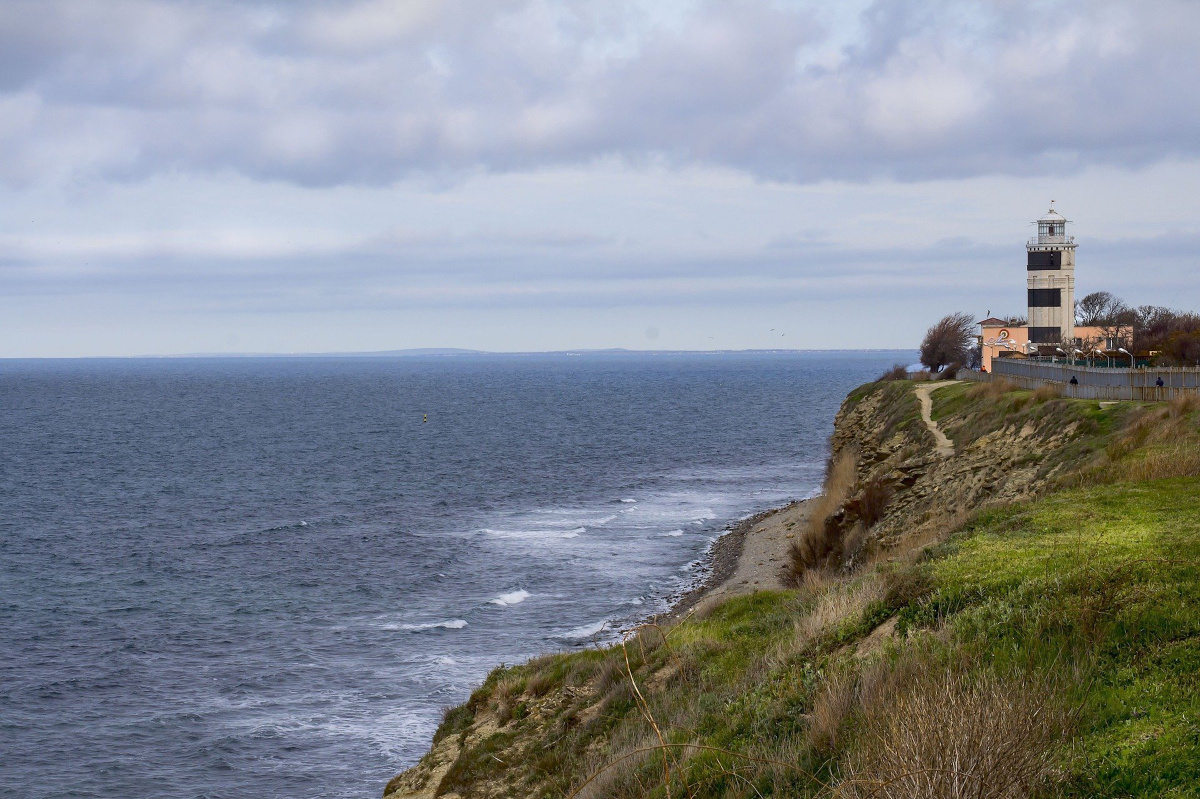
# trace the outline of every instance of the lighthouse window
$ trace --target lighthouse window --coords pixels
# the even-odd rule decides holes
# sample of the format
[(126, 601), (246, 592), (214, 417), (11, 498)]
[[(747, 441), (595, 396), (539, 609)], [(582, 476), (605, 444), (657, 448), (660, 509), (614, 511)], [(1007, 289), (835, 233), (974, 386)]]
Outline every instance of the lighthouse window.
[(1027, 262), (1029, 271), (1042, 270), (1057, 270), (1061, 268), (1061, 252), (1028, 252), (1027, 256), (1028, 260)]
[(1028, 306), (1032, 308), (1037, 307), (1060, 307), (1061, 303), (1061, 289), (1028, 289)]
[(1034, 343), (1058, 343), (1061, 339), (1061, 329), (1058, 327), (1029, 327), (1030, 341)]

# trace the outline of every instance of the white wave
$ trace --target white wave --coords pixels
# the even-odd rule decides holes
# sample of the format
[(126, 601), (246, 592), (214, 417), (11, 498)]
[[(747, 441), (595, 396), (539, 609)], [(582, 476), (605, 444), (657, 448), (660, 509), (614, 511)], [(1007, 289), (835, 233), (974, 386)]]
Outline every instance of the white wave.
[(399, 629), (411, 631), (421, 631), (439, 628), (450, 629), (461, 629), (467, 626), (467, 621), (460, 619), (453, 619), (451, 620), (421, 624), (403, 624), (387, 627), (384, 629)]
[(489, 601), (491, 603), (503, 607), (519, 604), (532, 595), (529, 592), (522, 589), (504, 594)]
[(663, 536), (668, 537), (678, 537), (684, 535), (683, 530), (679, 529), (671, 531), (662, 534)]
[(567, 531), (547, 529), (541, 530), (508, 530), (489, 528), (483, 528), (481, 532), (490, 535), (503, 538), (523, 539), (544, 538), (562, 538), (567, 539), (577, 537), (587, 530), (581, 526)]
[(609, 515), (590, 523), (597, 526), (606, 524), (616, 519), (618, 515)]
[(592, 638), (607, 630), (612, 622), (608, 618), (592, 624), (581, 626), (561, 634), (560, 637), (566, 639), (579, 640)]
[(628, 498), (622, 498), (619, 502), (629, 504), (636, 503), (637, 501), (636, 499)]
[(303, 520), (301, 520), (298, 526), (303, 527), (309, 526), (307, 522)]

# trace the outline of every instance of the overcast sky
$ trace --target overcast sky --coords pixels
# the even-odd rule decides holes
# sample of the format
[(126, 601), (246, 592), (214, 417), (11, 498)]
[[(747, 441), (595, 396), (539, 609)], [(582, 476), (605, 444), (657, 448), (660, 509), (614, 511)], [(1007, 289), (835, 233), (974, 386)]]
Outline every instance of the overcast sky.
[(1024, 312), (1024, 240), (1051, 199), (1076, 224), (1078, 291), (1109, 289), (1131, 301), (1200, 309), (1200, 2), (892, 0), (888, 2), (439, 0), (349, 1), (0, 0), (0, 356), (376, 350), (419, 347), (531, 350), (575, 348), (913, 347), (931, 321), (948, 312)]

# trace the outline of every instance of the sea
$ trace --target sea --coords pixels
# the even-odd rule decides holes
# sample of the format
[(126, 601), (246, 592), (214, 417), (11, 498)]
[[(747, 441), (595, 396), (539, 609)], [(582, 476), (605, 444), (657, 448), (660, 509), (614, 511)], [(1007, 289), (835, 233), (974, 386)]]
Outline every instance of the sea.
[(662, 353), (370, 357), (0, 360), (0, 797), (113, 797), (378, 797), (388, 779), (422, 756), (445, 709), (464, 701), (490, 669), (548, 652), (601, 645), (655, 613), (704, 576), (706, 552), (732, 521), (819, 490), (834, 414), (848, 390), (915, 356), (910, 352)]

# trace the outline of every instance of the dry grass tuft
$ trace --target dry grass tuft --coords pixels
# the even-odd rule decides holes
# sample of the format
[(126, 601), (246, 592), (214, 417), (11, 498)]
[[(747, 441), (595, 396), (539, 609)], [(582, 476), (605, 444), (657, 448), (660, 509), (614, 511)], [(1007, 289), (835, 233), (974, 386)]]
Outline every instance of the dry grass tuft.
[(899, 608), (912, 604), (931, 593), (934, 588), (934, 581), (929, 569), (921, 564), (903, 563), (882, 569), (880, 573), (883, 586), (883, 598), (886, 605), (891, 608)]
[(491, 699), (496, 716), (498, 726), (505, 726), (513, 717), (513, 712), (518, 700), (525, 688), (525, 681), (511, 676), (507, 676), (499, 681), (492, 692)]
[(613, 656), (606, 659), (599, 672), (594, 690), (597, 695), (606, 697), (613, 693), (614, 689), (625, 680), (624, 664)]
[(1192, 393), (1184, 393), (1178, 395), (1168, 403), (1168, 413), (1171, 418), (1181, 418), (1187, 416), (1200, 409), (1200, 394)]
[(1034, 390), (1032, 396), (1034, 403), (1042, 403), (1054, 399), (1061, 398), (1063, 395), (1061, 387), (1052, 383), (1044, 383)]
[(873, 551), (867, 565), (884, 561), (908, 563), (914, 562), (922, 557), (929, 548), (945, 542), (956, 531), (963, 527), (972, 515), (964, 507), (956, 506), (951, 508), (944, 508), (933, 514), (929, 518), (908, 530), (888, 548)]
[(1200, 476), (1200, 450), (1194, 442), (1171, 445), (1148, 450), (1144, 457), (1134, 459), (1126, 464), (1122, 464), (1122, 471), (1120, 477), (1122, 481), (1140, 481), (1176, 477)]
[(1108, 443), (1089, 467), (1078, 472), (1078, 480), (1081, 485), (1097, 482), (1111, 483), (1152, 480), (1175, 477), (1200, 476), (1200, 427), (1195, 420), (1195, 410), (1200, 408), (1200, 397), (1180, 396), (1170, 402), (1145, 407), (1134, 411), (1121, 429)]
[(550, 669), (543, 669), (536, 672), (529, 677), (526, 683), (525, 689), (530, 696), (538, 698), (545, 695), (554, 687), (556, 682)]
[(657, 739), (639, 728), (640, 738), (630, 741), (627, 732), (620, 737), (624, 740), (614, 741), (611, 755), (596, 753), (587, 760), (586, 772), (597, 776), (574, 795), (578, 799), (608, 799), (641, 796), (647, 795), (654, 783), (647, 783), (639, 773), (643, 765), (656, 755)]
[(1020, 388), (1010, 380), (1000, 378), (974, 384), (966, 392), (966, 397), (972, 399), (984, 397), (996, 399)]
[(832, 565), (841, 553), (843, 538), (842, 524), (838, 516), (856, 480), (857, 452), (843, 451), (836, 456), (832, 462), (825, 481), (823, 494), (813, 500), (805, 523), (789, 551), (792, 579), (797, 581), (807, 571)]
[(816, 696), (811, 710), (808, 715), (808, 723), (806, 731), (807, 743), (818, 756), (825, 760), (845, 746), (850, 718), (859, 706), (859, 674), (850, 667), (833, 671), (826, 679)]
[(809, 612), (802, 616), (795, 624), (794, 646), (800, 650), (844, 623), (861, 617), (868, 606), (885, 598), (886, 588), (878, 573), (870, 572), (855, 580), (837, 582), (822, 593)]
[(843, 778), (834, 795), (886, 799), (1015, 799), (1028, 796), (1052, 775), (1054, 746), (1072, 725), (1072, 713), (1059, 698), (1065, 694), (1061, 680), (1031, 676), (1000, 678), (988, 673), (970, 673), (952, 667), (924, 664), (904, 674), (886, 700), (865, 704), (860, 737), (842, 764)]

